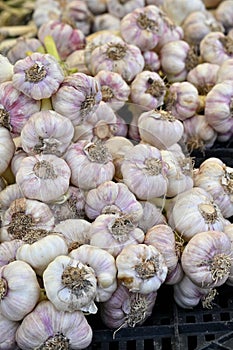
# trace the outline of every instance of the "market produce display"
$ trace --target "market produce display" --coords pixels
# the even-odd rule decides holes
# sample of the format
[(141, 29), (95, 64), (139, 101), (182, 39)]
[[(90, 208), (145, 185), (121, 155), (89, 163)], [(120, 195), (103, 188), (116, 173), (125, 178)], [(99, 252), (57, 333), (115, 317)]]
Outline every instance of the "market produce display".
[(30, 350), (83, 349), (91, 347), (94, 329), (89, 321), (92, 315), (98, 315), (105, 326), (113, 331), (113, 338), (123, 328), (141, 326), (152, 314), (161, 286), (168, 285), (173, 289), (173, 300), (180, 308), (189, 309), (201, 304), (203, 308), (211, 308), (220, 286), (233, 286), (233, 168), (222, 159), (210, 156), (197, 167), (193, 151), (204, 152), (218, 144), (230, 148), (233, 137), (233, 0), (207, 0), (184, 1), (180, 0), (38, 0), (34, 1), (8, 0), (0, 4), (0, 167), (0, 350)]

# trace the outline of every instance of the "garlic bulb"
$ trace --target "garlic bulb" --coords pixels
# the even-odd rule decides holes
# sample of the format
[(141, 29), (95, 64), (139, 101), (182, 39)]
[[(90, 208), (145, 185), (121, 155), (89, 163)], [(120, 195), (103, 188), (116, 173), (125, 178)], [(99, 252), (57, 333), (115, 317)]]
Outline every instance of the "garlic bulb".
[(44, 203), (40, 202), (36, 200), (32, 200), (24, 198), (19, 198), (12, 201), (8, 209), (4, 213), (2, 220), (0, 235), (0, 241), (9, 241), (12, 239), (16, 239), (25, 240), (30, 238), (30, 232), (35, 229), (48, 230), (53, 229), (54, 225), (54, 218), (48, 206)]
[(47, 297), (59, 311), (67, 311), (72, 312), (78, 310), (90, 313), (97, 313), (97, 308), (94, 302), (96, 294), (97, 280), (93, 269), (89, 266), (75, 259), (64, 255), (59, 255), (54, 260), (49, 263), (43, 274), (43, 281)]
[(191, 309), (198, 305), (201, 300), (203, 308), (204, 307), (211, 308), (213, 300), (217, 293), (217, 290), (212, 288), (207, 287), (203, 288), (193, 283), (187, 275), (184, 275), (181, 281), (174, 285), (173, 288), (174, 293), (173, 294), (175, 302), (181, 307), (185, 309)]
[(230, 274), (231, 264), (231, 241), (225, 232), (209, 230), (210, 231), (202, 231), (193, 236), (184, 248), (181, 258), (182, 267), (186, 275), (197, 285), (203, 288), (208, 287), (208, 288), (217, 287), (225, 283)]
[(175, 235), (171, 227), (165, 224), (159, 224), (150, 228), (147, 232), (145, 236), (144, 243), (148, 245), (151, 245), (158, 249), (163, 256), (169, 273), (175, 269), (178, 262), (178, 256), (176, 252), (176, 244)]
[(132, 102), (136, 104), (136, 103), (149, 109), (155, 109), (163, 104), (166, 91), (165, 83), (158, 73), (149, 71), (144, 69), (142, 72), (138, 73), (134, 79), (131, 83), (130, 88), (130, 98)]
[(14, 239), (10, 241), (8, 241), (2, 242), (0, 245), (0, 266), (4, 266), (13, 261), (16, 260), (16, 253), (18, 249), (23, 243), (23, 241), (22, 240)]
[(143, 52), (144, 62), (145, 60), (144, 70), (155, 72), (159, 71), (160, 67), (160, 62), (159, 55), (155, 52), (151, 50), (148, 50)]
[(130, 215), (104, 214), (97, 216), (94, 222), (92, 222), (90, 229), (90, 245), (96, 246), (101, 248), (107, 251), (115, 257), (121, 252), (124, 247), (130, 244), (142, 243), (144, 239), (144, 232), (133, 224), (130, 219)]
[(121, 19), (123, 17), (129, 13), (131, 13), (134, 9), (139, 8), (144, 6), (144, 0), (129, 0), (125, 1), (117, 0), (106, 0), (107, 10), (109, 13)]
[(107, 11), (107, 7), (106, 6), (107, 0), (86, 0), (87, 5), (91, 12), (96, 15), (103, 13)]
[(10, 320), (15, 321), (19, 321), (23, 319), (27, 314), (33, 310), (39, 299), (40, 293), (40, 287), (36, 275), (35, 271), (30, 267), (30, 265), (22, 261), (13, 261), (8, 264), (1, 267), (0, 270), (0, 313), (4, 316)]
[(68, 71), (72, 71), (73, 69), (81, 73), (88, 74), (86, 75), (90, 74), (89, 70), (87, 67), (85, 59), (85, 49), (80, 49), (78, 50), (74, 50), (71, 54), (67, 56), (65, 61), (65, 65)]
[(74, 129), (73, 125), (69, 119), (59, 114), (52, 110), (45, 110), (33, 114), (27, 121), (22, 129), (21, 134), (21, 141), (22, 149), (29, 155), (34, 155), (39, 153), (46, 154), (53, 154), (57, 156), (62, 156), (70, 144), (74, 134)]
[(172, 212), (168, 218), (168, 222), (171, 226), (174, 229), (180, 233), (184, 239), (188, 241), (199, 232), (204, 231), (211, 230), (222, 231), (227, 223), (228, 225), (228, 221), (224, 218), (220, 209), (209, 193), (203, 189), (198, 187), (194, 187), (181, 193), (176, 196)]
[(124, 182), (135, 195), (139, 199), (143, 200), (147, 200), (155, 197), (159, 197), (165, 195), (167, 188), (167, 179), (166, 174), (168, 169), (166, 164), (162, 160), (161, 152), (157, 148), (147, 144), (139, 144), (130, 149), (126, 152), (125, 157), (122, 163), (121, 168), (122, 173)]
[(36, 200), (39, 200), (43, 202), (50, 202), (58, 199), (65, 194), (68, 189), (71, 174), (71, 170), (65, 160), (55, 155), (51, 154), (40, 154), (38, 155), (25, 157), (22, 161), (20, 165), (19, 169), (16, 174), (16, 182), (20, 188), (25, 197)]
[(80, 188), (84, 190), (88, 190), (92, 189), (96, 187), (102, 183), (112, 180), (115, 170), (112, 158), (105, 145), (103, 141), (99, 140), (92, 142), (85, 140), (80, 140), (70, 146), (67, 151), (65, 155), (65, 160), (69, 166), (71, 170), (71, 184)]
[[(93, 332), (85, 316), (81, 311), (67, 312), (57, 310), (53, 304), (49, 301), (41, 301), (35, 308), (35, 309), (24, 318), (20, 326), (17, 330), (16, 337), (16, 341), (20, 348), (27, 350), (43, 348), (70, 348), (75, 350), (84, 349), (91, 344)], [(40, 316), (44, 314), (44, 317)]]
[[(12, 138), (10, 131), (5, 128), (6, 127), (0, 126), (0, 155), (1, 153), (0, 162), (0, 175), (1, 173), (2, 175), (9, 165), (13, 156), (15, 149), (15, 145)], [(1, 104), (0, 106), (0, 112), (1, 110)], [(4, 112), (3, 114), (3, 119), (4, 117)]]
[(120, 30), (120, 19), (117, 17), (109, 13), (103, 13), (94, 17), (93, 24), (92, 29), (93, 27), (93, 32), (96, 32), (104, 30)]
[(67, 244), (69, 252), (74, 249), (78, 248), (80, 245), (85, 244), (90, 244), (91, 234), (90, 230), (91, 226), (91, 223), (83, 219), (66, 219), (57, 224), (54, 229), (56, 233), (57, 232), (58, 232), (62, 234)]
[(146, 320), (151, 314), (157, 297), (157, 292), (154, 292), (146, 294), (131, 292), (123, 285), (119, 284), (116, 290), (110, 298), (110, 299), (105, 302), (101, 303), (100, 308), (100, 316), (104, 324), (108, 327), (117, 330), (114, 332), (114, 336), (118, 330), (122, 328), (129, 327), (134, 327), (143, 324)]
[(200, 45), (200, 54), (202, 58), (203, 61), (220, 65), (226, 60), (232, 58), (233, 58), (232, 49), (231, 50), (232, 44), (232, 38), (229, 36), (219, 31), (215, 32), (211, 32), (205, 35), (203, 39), (201, 40)]
[(3, 211), (9, 208), (10, 204), (16, 199), (24, 197), (19, 187), (15, 182), (14, 184), (10, 184), (5, 187), (1, 192), (0, 190), (0, 210)]
[(185, 19), (188, 15), (189, 14), (195, 11), (203, 11), (205, 10), (205, 6), (203, 2), (204, 1), (198, 0), (192, 1), (192, 3), (188, 2), (183, 3), (183, 0), (164, 0), (162, 6), (162, 8), (171, 20), (173, 20), (175, 24), (176, 24), (180, 25)]
[(15, 182), (15, 177), (21, 164), (21, 162), (24, 158), (28, 156), (28, 154), (24, 151), (23, 151), (21, 147), (17, 148), (16, 148), (15, 152), (11, 160), (10, 164), (10, 168), (14, 177), (14, 184)]
[(16, 331), (18, 327), (21, 324), (17, 321), (12, 321), (7, 318), (0, 313), (0, 331), (1, 335), (0, 344), (0, 349), (3, 350), (13, 350), (17, 349), (16, 341), (15, 336), (16, 338)]
[(225, 30), (225, 32), (228, 32), (233, 26), (233, 1), (231, 0), (224, 0), (226, 1), (222, 1), (217, 7), (214, 13), (217, 20), (218, 21), (222, 24)]
[(166, 223), (166, 218), (163, 214), (161, 209), (155, 205), (155, 204), (148, 201), (139, 201), (139, 202), (142, 206), (143, 210), (143, 214), (141, 218), (138, 223), (138, 227), (143, 230), (144, 234), (145, 233), (152, 227), (159, 224), (163, 224)]
[(220, 83), (225, 81), (226, 80), (233, 80), (232, 69), (233, 62), (233, 58), (231, 58), (226, 60), (219, 66), (218, 64), (218, 69), (216, 83)]
[(41, 48), (41, 43), (39, 39), (35, 38), (31, 38), (26, 36), (21, 36), (19, 37), (18, 37), (14, 45), (9, 48), (11, 49), (8, 50), (6, 55), (9, 60), (12, 64), (15, 64), (18, 60), (26, 57), (28, 51), (29, 52), (33, 52), (37, 51), (40, 46)]
[(103, 302), (109, 299), (112, 294), (117, 288), (117, 282), (116, 278), (117, 270), (115, 260), (111, 254), (104, 250), (98, 247), (93, 246), (86, 244), (84, 244), (76, 249), (72, 250), (69, 254), (70, 257), (79, 261), (83, 264), (87, 265), (93, 269), (97, 280), (97, 293), (95, 299), (98, 302)]
[[(231, 242), (231, 250), (233, 246), (233, 223), (230, 224), (224, 227), (224, 233), (226, 233), (229, 238)], [(226, 282), (226, 284), (232, 286), (233, 284), (233, 264), (231, 264), (230, 273), (228, 278)]]
[(7, 57), (6, 57), (1, 54), (0, 55), (0, 66), (5, 68), (3, 69), (1, 69), (0, 78), (0, 83), (7, 81), (10, 81), (12, 77), (13, 73), (13, 66)]
[(220, 160), (213, 157), (210, 157), (204, 161), (194, 173), (194, 185), (200, 187), (212, 195), (213, 199), (220, 209), (222, 213), (225, 218), (230, 218), (233, 214), (233, 200), (232, 196), (233, 190), (233, 178), (232, 180), (233, 173), (233, 169)]
[(181, 121), (180, 121), (168, 111), (158, 110), (151, 110), (141, 114), (138, 120), (138, 128), (140, 136), (143, 141), (152, 145), (160, 149), (166, 149), (176, 143), (180, 140), (183, 134), (183, 125)]
[(16, 255), (16, 259), (19, 260), (24, 261), (30, 265), (39, 276), (42, 276), (43, 272), (47, 267), (50, 262), (58, 256), (64, 254), (68, 254), (68, 248), (65, 239), (60, 235), (56, 232), (38, 229), (31, 230), (27, 231), (26, 237), (22, 237), (24, 242), (17, 250)]
[(158, 249), (151, 245), (142, 244), (133, 244), (126, 246), (116, 258), (116, 264), (118, 272), (117, 276), (119, 281), (128, 288), (130, 292), (135, 292), (146, 294), (157, 291), (165, 280), (167, 275), (168, 269), (166, 265), (165, 260), (163, 256)]
[(92, 220), (96, 218), (101, 214), (121, 214), (129, 216), (132, 221), (136, 223), (141, 219), (143, 212), (142, 206), (141, 205), (134, 195), (125, 184), (121, 183), (116, 183), (112, 181), (107, 181), (95, 188), (89, 191), (86, 196), (86, 200), (85, 211), (87, 216)]

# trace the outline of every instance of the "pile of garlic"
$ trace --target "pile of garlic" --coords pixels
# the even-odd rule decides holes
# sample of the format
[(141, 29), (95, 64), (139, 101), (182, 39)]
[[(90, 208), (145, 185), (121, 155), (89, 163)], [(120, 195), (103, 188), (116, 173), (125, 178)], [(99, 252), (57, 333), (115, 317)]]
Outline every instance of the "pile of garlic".
[[(20, 38), (5, 56), (0, 56), (0, 89), (0, 181), (0, 208), (1, 216), (0, 239), (0, 348), (5, 350), (18, 349), (85, 349), (92, 343), (93, 331), (87, 318), (98, 313), (104, 324), (115, 332), (122, 327), (132, 327), (142, 324), (152, 313), (161, 285), (173, 286), (174, 300), (180, 307), (191, 308), (202, 302), (203, 307), (211, 307), (218, 287), (226, 283), (232, 285), (233, 199), (233, 169), (218, 158), (209, 158), (196, 169), (188, 147), (186, 119), (194, 136), (196, 128), (208, 139), (206, 114), (195, 114), (200, 105), (200, 93), (193, 83), (186, 81), (187, 71), (174, 72), (167, 69), (168, 43), (174, 44), (175, 36), (185, 53), (190, 52), (188, 41), (183, 40), (182, 19), (175, 17), (168, 0), (163, 2), (164, 9), (141, 1), (122, 2), (119, 23), (122, 27), (121, 34), (108, 30), (90, 35), (90, 11), (86, 5), (94, 6), (94, 2), (77, 1), (80, 12), (88, 14), (86, 18), (76, 17), (77, 29), (59, 21), (39, 22), (45, 19), (38, 14), (51, 6), (55, 12), (60, 13), (59, 2), (38, 1), (34, 16), (38, 28), (37, 39)], [(147, 32), (148, 40), (140, 35), (127, 39), (125, 32), (130, 33), (129, 19), (140, 17), (140, 26), (147, 25), (151, 30)], [(219, 132), (220, 138), (232, 136), (232, 116), (226, 113)], [(227, 104), (231, 103), (231, 81), (222, 81), (219, 92), (228, 91)], [(171, 85), (167, 87), (159, 72), (160, 64)], [(197, 0), (195, 10), (203, 10), (203, 3)], [(107, 1), (109, 10), (114, 11), (114, 1)], [(63, 14), (72, 13), (72, 1)], [(215, 74), (206, 61), (202, 67)], [(206, 96), (205, 104), (213, 105), (213, 100)], [(155, 70), (147, 68), (152, 57)], [(201, 121), (199, 125), (192, 126), (193, 118)], [(195, 75), (191, 69), (188, 74), (194, 82)], [(152, 42), (158, 49), (143, 46)], [(217, 129), (209, 134), (217, 137)], [(154, 25), (155, 17), (160, 29)], [(230, 59), (223, 64), (231, 63)]]

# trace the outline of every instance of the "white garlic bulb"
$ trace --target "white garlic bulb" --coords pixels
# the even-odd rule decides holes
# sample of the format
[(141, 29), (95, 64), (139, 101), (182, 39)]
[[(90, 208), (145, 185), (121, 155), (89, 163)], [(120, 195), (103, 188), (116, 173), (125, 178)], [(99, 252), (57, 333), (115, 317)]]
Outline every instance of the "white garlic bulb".
[(0, 343), (0, 349), (3, 350), (13, 350), (17, 349), (16, 341), (15, 337), (16, 335), (16, 331), (20, 324), (18, 321), (12, 321), (7, 318), (0, 313), (0, 332), (1, 336)]

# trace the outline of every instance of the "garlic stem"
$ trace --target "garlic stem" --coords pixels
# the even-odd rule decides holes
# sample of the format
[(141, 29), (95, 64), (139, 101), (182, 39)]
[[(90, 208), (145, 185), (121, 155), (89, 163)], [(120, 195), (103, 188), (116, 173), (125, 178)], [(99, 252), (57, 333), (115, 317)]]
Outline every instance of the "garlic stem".
[(52, 107), (51, 99), (49, 98), (45, 98), (41, 100), (41, 109), (39, 110), (50, 110), (54, 109)]
[(51, 54), (52, 56), (56, 58), (58, 62), (61, 62), (61, 59), (59, 54), (54, 40), (52, 36), (51, 35), (47, 35), (46, 37), (45, 35), (44, 41), (44, 45), (46, 49), (47, 53)]
[(4, 37), (13, 37), (25, 35), (25, 34), (30, 33), (36, 34), (37, 30), (36, 26), (34, 24), (30, 24), (31, 25), (8, 26), (2, 26), (0, 29), (0, 35), (2, 35)]

